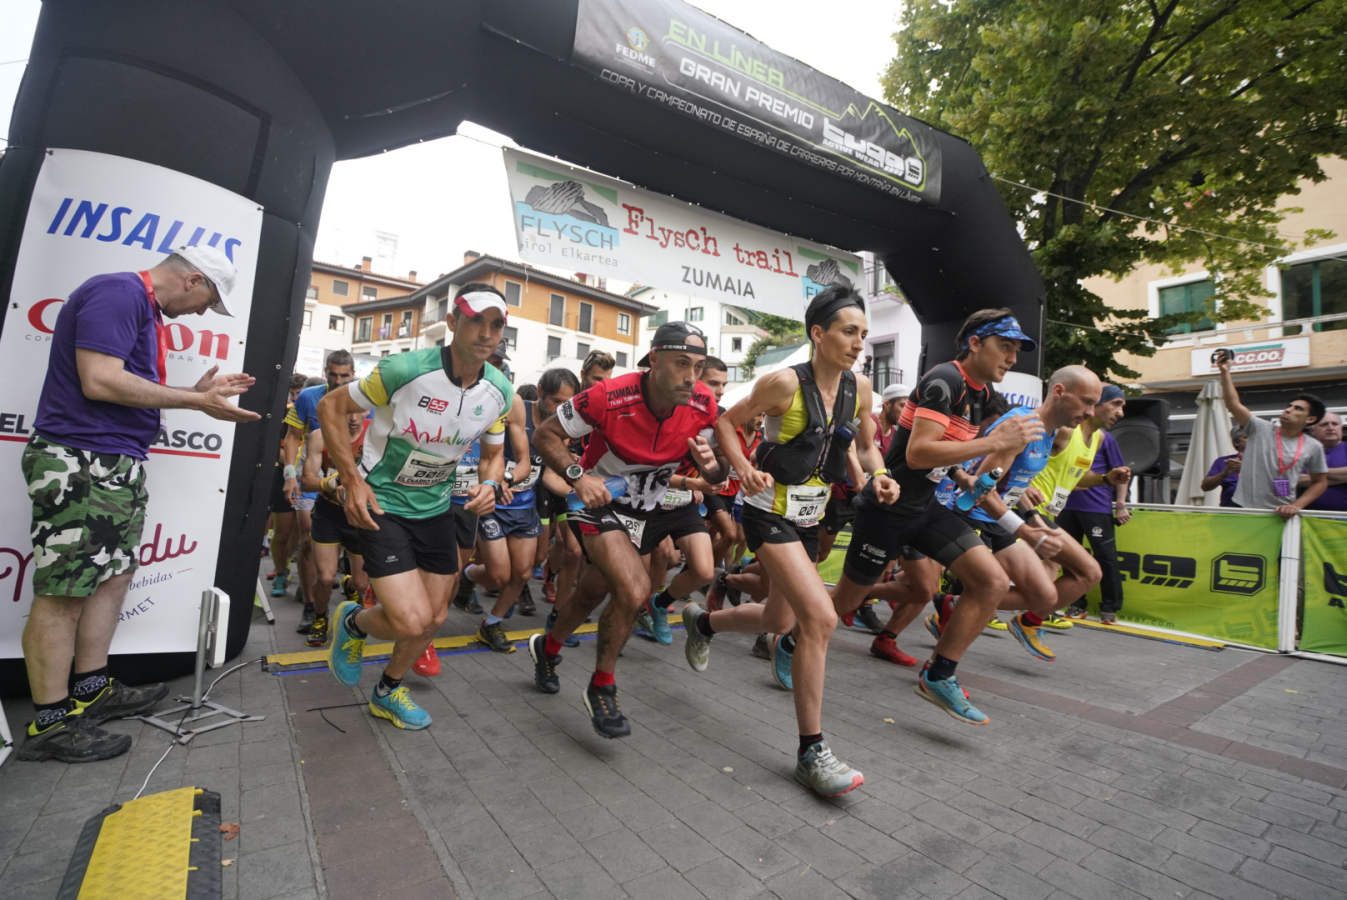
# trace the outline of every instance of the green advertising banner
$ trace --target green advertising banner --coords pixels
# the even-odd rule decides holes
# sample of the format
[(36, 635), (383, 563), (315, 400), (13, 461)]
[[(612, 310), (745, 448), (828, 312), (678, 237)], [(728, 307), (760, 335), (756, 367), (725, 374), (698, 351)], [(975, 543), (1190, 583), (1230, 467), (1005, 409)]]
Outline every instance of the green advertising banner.
[[(1123, 575), (1123, 607), (1119, 618), (1140, 625), (1151, 625), (1273, 650), (1277, 649), (1277, 631), (1280, 551), (1283, 522), (1275, 515), (1261, 516), (1142, 509), (1135, 511), (1129, 524), (1116, 529), (1118, 556)], [(1090, 593), (1093, 608), (1098, 609), (1098, 589)]]
[(1301, 545), (1303, 600), (1303, 618), (1299, 650), (1347, 656), (1347, 520), (1323, 519), (1301, 516)]
[(850, 544), (852, 535), (851, 525), (847, 525), (838, 534), (829, 556), (819, 562), (818, 567), (819, 574), (824, 582), (830, 585), (835, 584), (840, 579), (846, 554)]

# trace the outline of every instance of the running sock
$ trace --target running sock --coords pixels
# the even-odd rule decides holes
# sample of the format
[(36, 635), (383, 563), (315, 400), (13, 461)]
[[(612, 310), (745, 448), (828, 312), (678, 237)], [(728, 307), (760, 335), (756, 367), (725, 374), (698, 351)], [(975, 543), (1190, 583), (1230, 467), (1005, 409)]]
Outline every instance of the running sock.
[(887, 638), (896, 642), (897, 633), (885, 628), (878, 636), (880, 639), (887, 637)]
[(1039, 626), (1043, 624), (1043, 618), (1034, 612), (1025, 611), (1020, 614), (1022, 624), (1030, 626)]
[(357, 606), (348, 611), (343, 623), (344, 628), (355, 637), (359, 639), (365, 639), (368, 635), (355, 624), (355, 618), (362, 610), (361, 606)]
[(814, 745), (823, 742), (823, 736), (821, 732), (816, 734), (804, 735), (799, 735), (799, 745), (797, 755), (801, 757)]
[(695, 620), (696, 627), (699, 633), (707, 638), (712, 637), (715, 633), (709, 621), (710, 613), (704, 611)]
[(68, 696), (54, 703), (44, 704), (35, 704), (34, 727), (37, 731), (45, 730), (63, 719), (75, 709), (74, 700)]
[(674, 603), (676, 598), (670, 595), (667, 588), (658, 593), (652, 600), (652, 604), (663, 609), (668, 609)]
[(545, 634), (544, 649), (544, 654), (550, 657), (555, 657), (560, 655), (563, 648), (563, 643), (555, 640), (550, 633)]
[(83, 673), (74, 673), (71, 678), (70, 687), (70, 693), (73, 698), (83, 702), (89, 702), (109, 684), (108, 666), (106, 665), (98, 669)]
[(596, 669), (593, 674), (591, 680), (591, 686), (596, 687), (603, 687), (615, 685), (615, 676), (613, 672), (606, 672)]
[(483, 623), (486, 627), (500, 623), (504, 620), (503, 619), (492, 614), (489, 613), (484, 616)]
[(375, 695), (379, 697), (385, 697), (398, 688), (402, 682), (401, 678), (396, 679), (389, 676), (386, 671), (382, 675), (375, 689)]
[(930, 665), (926, 676), (928, 681), (936, 681), (948, 679), (954, 675), (958, 663), (937, 653)]
[(791, 634), (782, 635), (779, 646), (787, 653), (792, 653), (795, 648), (795, 640)]

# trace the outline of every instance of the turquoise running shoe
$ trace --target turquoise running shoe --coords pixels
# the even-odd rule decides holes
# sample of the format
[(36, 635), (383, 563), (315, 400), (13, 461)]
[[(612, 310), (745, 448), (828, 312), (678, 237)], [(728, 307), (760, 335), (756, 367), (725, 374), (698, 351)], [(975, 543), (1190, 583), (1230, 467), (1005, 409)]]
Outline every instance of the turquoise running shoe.
[(929, 680), (927, 671), (923, 669), (914, 690), (917, 695), (939, 707), (952, 717), (967, 724), (980, 726), (989, 723), (989, 717), (972, 705), (955, 677), (934, 681)]
[(369, 708), (374, 716), (388, 720), (396, 727), (407, 730), (422, 730), (431, 724), (431, 716), (413, 700), (406, 685), (401, 685), (382, 698), (377, 693), (377, 686), (371, 696)]
[(793, 683), (791, 669), (793, 650), (788, 650), (782, 646), (783, 635), (771, 635), (770, 647), (772, 675), (778, 686), (787, 691), (793, 691)]
[(338, 681), (349, 686), (355, 686), (359, 681), (361, 673), (365, 638), (357, 637), (345, 628), (347, 616), (351, 610), (360, 608), (355, 602), (344, 601), (339, 606), (331, 620), (334, 634), (329, 655), (329, 668)]
[(669, 623), (669, 610), (654, 603), (652, 598), (648, 604), (650, 627), (650, 631), (656, 642), (662, 645), (671, 645), (673, 640), (672, 633)]

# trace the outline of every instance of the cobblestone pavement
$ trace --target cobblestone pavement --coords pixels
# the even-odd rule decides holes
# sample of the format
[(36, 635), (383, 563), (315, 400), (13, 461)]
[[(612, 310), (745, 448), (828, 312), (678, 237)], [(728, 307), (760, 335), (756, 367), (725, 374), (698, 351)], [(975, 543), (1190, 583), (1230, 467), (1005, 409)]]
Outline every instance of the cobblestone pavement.
[[(239, 835), (224, 844), (226, 898), (606, 897), (1253, 898), (1342, 898), (1347, 886), (1347, 668), (1231, 649), (1209, 652), (1080, 627), (1046, 635), (1058, 661), (1040, 663), (1007, 637), (984, 634), (961, 666), (961, 679), (993, 721), (985, 728), (964, 727), (912, 694), (913, 673), (868, 656), (869, 635), (841, 627), (830, 650), (824, 729), (837, 755), (865, 771), (865, 786), (833, 802), (815, 798), (791, 781), (795, 736), (791, 696), (777, 689), (747, 636), (717, 635), (708, 672), (695, 675), (683, 660), (681, 632), (669, 648), (633, 638), (617, 671), (623, 709), (634, 723), (631, 738), (608, 742), (592, 732), (579, 695), (594, 661), (592, 641), (565, 653), (558, 696), (535, 692), (528, 652), (445, 654), (441, 676), (406, 680), (435, 722), (426, 732), (401, 732), (369, 716), (363, 705), (379, 669), (369, 666), (358, 689), (343, 688), (324, 671), (273, 676), (254, 663), (219, 683), (213, 699), (267, 719), (208, 733), (171, 752), (149, 781), (147, 793), (192, 784), (221, 793), (224, 821), (240, 823)], [(137, 739), (127, 756), (91, 765), (8, 762), (0, 769), (0, 891), (7, 898), (54, 896), (83, 822), (110, 803), (130, 800), (169, 741), (164, 733), (134, 721), (109, 724)], [(242, 659), (302, 648), (296, 603), (281, 599), (274, 628), (257, 617)], [(5, 711), (16, 736), (32, 713), (24, 701), (9, 699)], [(899, 643), (920, 658), (932, 647), (924, 631), (910, 629)], [(443, 633), (471, 633), (476, 622), (454, 611)], [(510, 624), (540, 628), (542, 617)]]

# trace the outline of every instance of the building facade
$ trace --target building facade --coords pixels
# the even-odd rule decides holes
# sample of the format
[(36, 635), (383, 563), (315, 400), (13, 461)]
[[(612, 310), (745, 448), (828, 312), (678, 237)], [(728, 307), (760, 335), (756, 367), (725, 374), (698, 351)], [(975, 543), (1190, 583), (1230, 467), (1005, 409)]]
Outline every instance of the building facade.
[(870, 378), (875, 392), (880, 393), (890, 384), (899, 383), (912, 387), (920, 374), (918, 370), (921, 348), (921, 325), (911, 307), (902, 296), (883, 264), (870, 252), (861, 253), (864, 267), (864, 283), (861, 290), (867, 301), (869, 332), (866, 342), (867, 354), (862, 369)]
[(327, 353), (337, 349), (352, 349), (355, 336), (351, 328), (352, 319), (345, 314), (345, 307), (409, 295), (422, 286), (413, 270), (406, 279), (371, 272), (372, 257), (364, 257), (359, 265), (348, 267), (317, 261), (312, 263), (310, 283), (306, 295), (295, 371), (314, 376), (320, 375)]
[(648, 346), (656, 328), (668, 321), (687, 321), (697, 326), (705, 333), (709, 352), (727, 363), (729, 383), (734, 384), (743, 380), (741, 366), (749, 350), (757, 340), (768, 335), (767, 331), (757, 325), (758, 314), (742, 307), (725, 304), (714, 298), (704, 298), (637, 284), (626, 295), (658, 308), (656, 312), (642, 321), (641, 345)]

